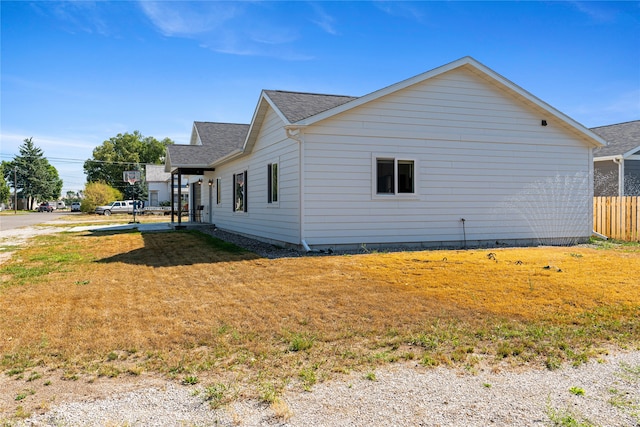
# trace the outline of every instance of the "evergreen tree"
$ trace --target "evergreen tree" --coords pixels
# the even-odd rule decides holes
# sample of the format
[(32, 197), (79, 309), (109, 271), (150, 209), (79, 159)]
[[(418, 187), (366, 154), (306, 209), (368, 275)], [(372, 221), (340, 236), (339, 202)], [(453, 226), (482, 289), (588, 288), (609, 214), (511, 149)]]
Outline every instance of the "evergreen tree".
[[(60, 196), (63, 183), (59, 177), (57, 169), (51, 165), (45, 157), (43, 151), (33, 143), (32, 138), (27, 138), (19, 148), (20, 155), (16, 156), (13, 161), (8, 163), (7, 167), (3, 168), (5, 178), (13, 187), (18, 189), (18, 197), (26, 199), (28, 209), (33, 209), (35, 201), (57, 200)], [(18, 182), (13, 182), (15, 177)]]

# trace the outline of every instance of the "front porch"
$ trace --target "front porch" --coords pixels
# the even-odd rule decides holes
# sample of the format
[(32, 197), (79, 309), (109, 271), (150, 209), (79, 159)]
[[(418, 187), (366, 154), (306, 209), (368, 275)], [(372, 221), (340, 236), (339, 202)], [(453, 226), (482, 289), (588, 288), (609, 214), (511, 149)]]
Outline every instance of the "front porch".
[[(176, 168), (171, 173), (171, 185), (172, 189), (177, 188), (177, 192), (176, 197), (171, 197), (171, 224), (176, 229), (182, 229), (186, 228), (187, 223), (191, 225), (198, 224), (205, 224), (210, 223), (210, 218), (205, 218), (204, 211), (205, 206), (202, 202), (202, 189), (205, 172), (214, 171), (214, 168)], [(196, 177), (192, 182), (189, 182), (190, 187), (188, 193), (189, 197), (186, 203), (183, 202), (183, 176)], [(209, 188), (211, 185), (211, 181), (209, 181)]]

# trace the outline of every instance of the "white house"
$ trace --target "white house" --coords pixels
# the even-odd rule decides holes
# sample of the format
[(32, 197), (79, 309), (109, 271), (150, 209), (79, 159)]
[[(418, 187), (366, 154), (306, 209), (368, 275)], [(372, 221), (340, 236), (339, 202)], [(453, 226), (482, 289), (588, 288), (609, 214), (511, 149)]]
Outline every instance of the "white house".
[(168, 147), (166, 171), (176, 174), (201, 171), (205, 188), (199, 200), (207, 213), (203, 217), (220, 228), (274, 243), (314, 249), (405, 245), (427, 247), (506, 244), (569, 243), (586, 239), (592, 234), (593, 159), (591, 150), (605, 143), (599, 136), (470, 57), (466, 57), (361, 97), (342, 96), (263, 90), (249, 126), (195, 122), (190, 145)]
[[(171, 174), (164, 171), (164, 165), (145, 164), (145, 178), (148, 188), (148, 197), (147, 206), (153, 207), (157, 207), (170, 202), (172, 191)], [(188, 200), (189, 190), (188, 186), (184, 185), (181, 192), (183, 196), (183, 200)], [(178, 192), (175, 183), (173, 193), (176, 198)]]

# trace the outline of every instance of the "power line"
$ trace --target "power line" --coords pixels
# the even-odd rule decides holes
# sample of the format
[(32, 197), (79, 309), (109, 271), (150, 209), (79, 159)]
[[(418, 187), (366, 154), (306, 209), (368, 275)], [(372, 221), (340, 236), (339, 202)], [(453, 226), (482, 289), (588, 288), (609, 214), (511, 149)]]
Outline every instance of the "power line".
[[(57, 157), (42, 157), (50, 161), (54, 161), (58, 163), (67, 163), (71, 164), (78, 163), (84, 164), (86, 162), (100, 163), (104, 164), (125, 165), (133, 165), (145, 163), (146, 162), (131, 162), (117, 161), (107, 160), (85, 159), (80, 159)], [(12, 159), (21, 156), (16, 155), (0, 154), (0, 158)]]

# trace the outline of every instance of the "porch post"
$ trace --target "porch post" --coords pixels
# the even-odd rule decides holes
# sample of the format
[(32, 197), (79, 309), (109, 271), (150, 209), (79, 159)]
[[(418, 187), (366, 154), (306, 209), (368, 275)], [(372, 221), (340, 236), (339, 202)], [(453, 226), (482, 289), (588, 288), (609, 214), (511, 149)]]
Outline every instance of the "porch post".
[(182, 211), (181, 192), (181, 186), (182, 188), (181, 179), (181, 173), (179, 169), (178, 170), (178, 226), (182, 225), (181, 224)]
[(171, 222), (173, 225), (174, 221), (174, 209), (175, 201), (174, 203), (175, 196), (174, 192), (175, 174), (174, 172), (171, 172), (170, 189), (169, 188), (170, 195), (171, 205)]

